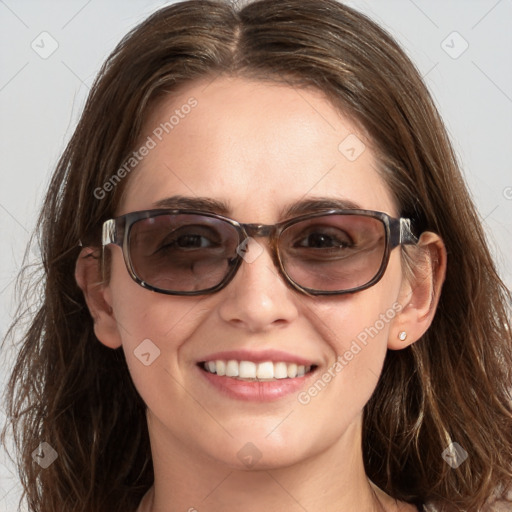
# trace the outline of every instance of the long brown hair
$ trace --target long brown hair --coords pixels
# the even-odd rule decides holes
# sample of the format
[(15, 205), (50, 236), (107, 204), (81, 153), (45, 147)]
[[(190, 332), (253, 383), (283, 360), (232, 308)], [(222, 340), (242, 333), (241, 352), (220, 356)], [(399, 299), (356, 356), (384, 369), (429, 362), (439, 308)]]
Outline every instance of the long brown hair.
[[(226, 74), (283, 82), (297, 88), (311, 86), (321, 90), (335, 106), (364, 127), (376, 149), (382, 171), (402, 215), (413, 219), (416, 232), (434, 231), (444, 239), (448, 254), (447, 274), (434, 322), (422, 339), (403, 350), (388, 351), (380, 381), (364, 412), (363, 452), (367, 476), (392, 497), (414, 503), (431, 503), (444, 511), (481, 510), (492, 496), (505, 491), (512, 479), (512, 332), (509, 325), (511, 296), (496, 272), (479, 219), (465, 186), (443, 124), (418, 72), (393, 39), (365, 16), (332, 0), (260, 0), (238, 9), (222, 1), (192, 0), (162, 8), (127, 35), (105, 62), (93, 86), (80, 121), (54, 173), (39, 220), (43, 275), (37, 288), (29, 281), (25, 289), (42, 294), (35, 311), (21, 312), (10, 332), (11, 337), (30, 314), (8, 389), (8, 412), (16, 444), (21, 478), (31, 512), (93, 512), (133, 511), (154, 479), (144, 405), (131, 380), (122, 351), (108, 349), (96, 340), (90, 315), (73, 275), (82, 239), (98, 244), (100, 224), (114, 214), (128, 176), (100, 198), (93, 192), (103, 187), (134, 150), (145, 116), (158, 99), (197, 79)], [(469, 452), (468, 462), (452, 469), (440, 455), (453, 440)], [(59, 456), (46, 470), (33, 462), (32, 453), (45, 440)]]

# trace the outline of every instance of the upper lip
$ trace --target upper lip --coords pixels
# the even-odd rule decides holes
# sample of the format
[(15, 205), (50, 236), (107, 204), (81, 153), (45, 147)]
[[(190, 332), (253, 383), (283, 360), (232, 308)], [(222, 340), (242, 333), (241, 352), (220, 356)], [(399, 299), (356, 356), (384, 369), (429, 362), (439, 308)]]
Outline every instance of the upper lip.
[(294, 363), (298, 365), (311, 366), (316, 365), (315, 362), (296, 355), (281, 351), (271, 349), (255, 351), (245, 350), (239, 350), (223, 351), (210, 354), (199, 360), (198, 362), (201, 363), (209, 361), (222, 360), (251, 361), (256, 363), (269, 361), (274, 362), (279, 362)]

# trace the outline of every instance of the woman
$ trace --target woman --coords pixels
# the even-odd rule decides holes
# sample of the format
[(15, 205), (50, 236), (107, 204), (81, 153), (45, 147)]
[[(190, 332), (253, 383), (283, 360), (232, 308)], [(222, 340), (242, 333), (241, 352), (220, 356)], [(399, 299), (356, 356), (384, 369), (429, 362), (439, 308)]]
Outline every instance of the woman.
[(330, 511), (496, 510), (509, 488), (512, 474), (510, 295), (498, 276), (440, 118), (414, 66), (387, 34), (364, 16), (331, 0), (262, 0), (238, 10), (222, 2), (194, 1), (179, 3), (158, 11), (122, 41), (101, 70), (81, 119), (54, 175), (41, 216), (45, 277), (44, 300), (27, 333), (10, 384), (10, 412), (20, 451), (21, 473), (31, 511), (247, 511)]

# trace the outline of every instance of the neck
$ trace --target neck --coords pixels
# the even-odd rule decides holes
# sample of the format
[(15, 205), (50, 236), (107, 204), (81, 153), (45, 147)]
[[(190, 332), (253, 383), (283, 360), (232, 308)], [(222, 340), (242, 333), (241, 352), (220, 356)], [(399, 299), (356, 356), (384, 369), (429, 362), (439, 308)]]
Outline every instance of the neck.
[(392, 500), (369, 482), (364, 471), (361, 446), (361, 418), (347, 430), (343, 437), (324, 451), (287, 467), (262, 467), (258, 469), (245, 469), (235, 468), (197, 453), (172, 438), (167, 430), (153, 418), (150, 422), (150, 431), (155, 477), (154, 485), (148, 494), (143, 512), (167, 512), (171, 510), (195, 512), (220, 512), (232, 507), (245, 512), (280, 512), (284, 510), (298, 512), (321, 510), (325, 512), (346, 512), (357, 510), (371, 512), (386, 512), (394, 510)]

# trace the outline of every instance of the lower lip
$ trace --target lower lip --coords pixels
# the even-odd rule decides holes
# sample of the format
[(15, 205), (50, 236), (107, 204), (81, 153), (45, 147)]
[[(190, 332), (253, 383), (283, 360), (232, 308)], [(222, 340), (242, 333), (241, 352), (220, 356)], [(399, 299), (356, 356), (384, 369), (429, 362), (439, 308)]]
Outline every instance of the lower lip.
[(270, 381), (257, 382), (241, 380), (211, 373), (198, 367), (201, 374), (203, 374), (207, 381), (221, 392), (230, 397), (240, 400), (262, 402), (277, 400), (288, 395), (299, 392), (306, 384), (309, 379), (316, 371), (312, 371), (301, 377), (281, 379)]

